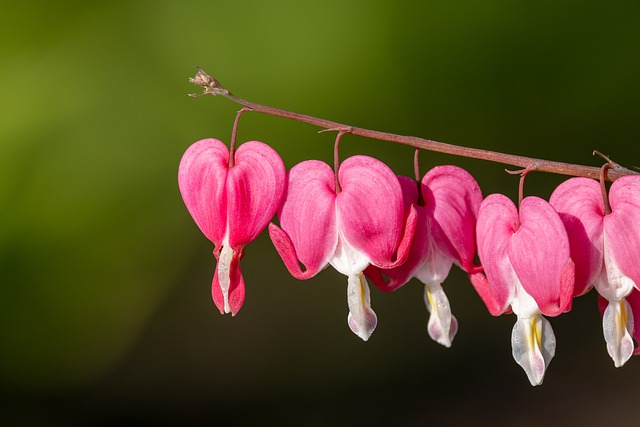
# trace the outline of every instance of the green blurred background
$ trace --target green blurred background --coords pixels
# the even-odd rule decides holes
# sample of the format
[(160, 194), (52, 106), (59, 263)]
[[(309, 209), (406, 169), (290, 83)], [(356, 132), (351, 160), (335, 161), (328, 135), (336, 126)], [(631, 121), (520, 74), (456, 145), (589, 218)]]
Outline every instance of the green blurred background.
[[(265, 233), (247, 249), (242, 267), (247, 285), (246, 304), (235, 318), (220, 315), (209, 296), (214, 264), (212, 247), (190, 218), (177, 189), (177, 167), (183, 151), (196, 140), (212, 136), (227, 142), (238, 106), (221, 97), (188, 98), (200, 89), (187, 82), (199, 64), (239, 97), (357, 126), (517, 154), (599, 166), (591, 151), (597, 148), (626, 166), (639, 165), (640, 2), (516, 1), (509, 0), (396, 2), (388, 1), (135, 1), (99, 2), (5, 2), (0, 19), (0, 425), (265, 425), (378, 425), (415, 426), (437, 423), (536, 426), (561, 424), (601, 425), (611, 418), (622, 424), (639, 418), (639, 359), (617, 370), (607, 355), (594, 293), (574, 301), (574, 311), (552, 320), (559, 347), (542, 386), (534, 388), (511, 356), (510, 337), (514, 316), (491, 317), (463, 274), (456, 270), (444, 284), (461, 327), (451, 350), (428, 339), (421, 286), (414, 282), (389, 295), (372, 288), (372, 302), (380, 323), (370, 342), (363, 342), (346, 327), (346, 280), (330, 268), (305, 283), (290, 277)], [(331, 162), (333, 136), (308, 125), (248, 112), (241, 121), (238, 139), (266, 141), (280, 153), (288, 168), (307, 158)], [(486, 195), (497, 191), (516, 197), (518, 179), (504, 173), (502, 165), (423, 152), (422, 169), (449, 162), (466, 168), (476, 177)], [(360, 152), (382, 159), (399, 174), (412, 175), (412, 148), (346, 136), (340, 146), (343, 158)], [(545, 198), (564, 177), (531, 173), (525, 191)]]

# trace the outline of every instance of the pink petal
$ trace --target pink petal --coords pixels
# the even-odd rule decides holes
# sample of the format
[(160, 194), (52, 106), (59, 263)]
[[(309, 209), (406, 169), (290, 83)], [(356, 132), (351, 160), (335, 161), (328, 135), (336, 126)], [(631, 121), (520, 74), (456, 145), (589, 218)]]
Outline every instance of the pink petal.
[(617, 180), (612, 184), (609, 194), (609, 201), (613, 212), (605, 217), (604, 224), (607, 241), (620, 271), (635, 283), (636, 288), (640, 289), (640, 190), (640, 176), (626, 176)]
[(474, 286), (492, 315), (498, 315), (507, 311), (515, 295), (516, 278), (508, 254), (509, 243), (512, 235), (518, 228), (518, 212), (512, 201), (504, 195), (498, 194), (491, 194), (483, 201), (479, 209), (476, 228), (478, 243), (478, 254), (484, 269), (484, 273), (474, 273), (469, 276)]
[[(395, 290), (402, 286), (412, 278), (403, 275), (397, 279), (393, 278), (390, 278), (386, 275), (387, 271), (378, 267), (370, 264), (364, 271), (365, 276), (379, 289), (385, 292), (390, 292)], [(404, 278), (406, 281), (402, 282)]]
[(446, 165), (433, 168), (423, 178), (422, 192), (430, 221), (430, 233), (432, 241), (440, 250), (451, 258), (468, 273), (472, 269), (476, 248), (475, 230), (477, 214), (483, 199), (481, 191), (475, 179), (465, 170), (455, 166)]
[(178, 175), (179, 186), (185, 205), (196, 223), (205, 236), (217, 246), (221, 244), (226, 231), (227, 219), (227, 201), (225, 188), (228, 169), (228, 149), (221, 141), (214, 139), (203, 139), (195, 143), (188, 148), (181, 159)]
[(245, 245), (254, 240), (267, 225), (281, 204), (285, 188), (286, 174), (283, 162), (279, 156), (272, 148), (265, 144), (257, 141), (252, 141), (242, 144), (235, 152), (235, 164), (229, 171), (227, 179), (229, 238), (229, 244), (234, 250)]
[(419, 201), (418, 186), (419, 185), (414, 179), (404, 176), (397, 175), (397, 179), (400, 184), (402, 192), (404, 211), (405, 216), (408, 216), (411, 206), (417, 206)]
[[(312, 160), (303, 162), (293, 167), (289, 173), (287, 193), (279, 214), (281, 229), (272, 224), (269, 228), (270, 235), (275, 246), (288, 269), (295, 278), (305, 279), (313, 276), (326, 267), (336, 248), (338, 237), (336, 225), (335, 202), (335, 179), (332, 169), (326, 164), (319, 161)], [(304, 264), (307, 270), (303, 273), (299, 266), (298, 260)]]
[[(230, 282), (228, 293), (228, 297), (230, 309), (232, 316), (235, 316), (243, 304), (245, 297), (245, 286), (243, 277), (240, 268), (240, 260), (244, 254), (239, 254), (234, 252), (229, 268)], [(223, 294), (221, 290), (218, 273), (218, 268), (216, 268), (212, 284), (212, 296), (215, 304), (223, 315), (225, 312), (225, 307)]]
[[(392, 267), (403, 235), (404, 215), (402, 190), (395, 174), (383, 163), (376, 159), (366, 156), (354, 156), (345, 160), (340, 167), (339, 179), (342, 190), (336, 199), (338, 221), (343, 235), (350, 245), (367, 255), (372, 263), (381, 267)], [(411, 234), (408, 242), (404, 238), (403, 256), (407, 257), (413, 235)], [(412, 225), (415, 229), (415, 211)]]
[[(424, 206), (418, 206), (418, 194), (416, 181), (407, 177), (401, 176), (397, 176), (401, 185), (403, 193), (405, 216), (409, 215), (412, 206), (415, 206), (417, 216), (414, 237), (407, 257), (403, 264), (397, 267), (380, 271), (379, 267), (369, 266), (364, 272), (378, 288), (387, 292), (392, 291), (406, 284), (413, 276), (415, 272), (423, 262), (427, 259), (429, 252), (429, 242), (428, 237), (426, 212)], [(390, 281), (385, 281), (382, 274), (386, 275)]]
[(603, 261), (603, 228), (604, 208), (600, 186), (597, 181), (586, 178), (571, 178), (556, 188), (550, 198), (549, 202), (559, 214), (567, 232), (569, 239), (571, 257), (575, 264), (575, 279), (574, 296), (584, 295), (591, 288), (602, 267)]
[(408, 257), (417, 227), (418, 217), (417, 208), (416, 206), (412, 206), (406, 219), (403, 223), (402, 231), (400, 241), (396, 253), (395, 260), (387, 264), (377, 264), (387, 268), (393, 268), (402, 265)]
[(504, 301), (498, 300), (494, 294), (492, 286), (482, 271), (475, 271), (468, 274), (470, 280), (474, 288), (488, 309), (491, 315), (496, 316), (507, 313), (511, 313), (511, 309), (508, 305), (505, 310)]
[(520, 228), (514, 233), (509, 245), (508, 254), (514, 269), (524, 289), (536, 302), (542, 313), (549, 316), (555, 316), (569, 310), (571, 306), (574, 283), (574, 267), (570, 255), (569, 241), (563, 224), (558, 214), (549, 203), (542, 199), (535, 197), (527, 197), (520, 203)]

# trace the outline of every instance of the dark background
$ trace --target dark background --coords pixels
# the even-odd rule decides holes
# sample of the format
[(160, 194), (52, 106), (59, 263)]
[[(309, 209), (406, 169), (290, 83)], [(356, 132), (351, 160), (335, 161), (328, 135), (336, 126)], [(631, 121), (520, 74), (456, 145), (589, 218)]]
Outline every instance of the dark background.
[[(188, 216), (177, 187), (177, 167), (183, 151), (196, 140), (212, 136), (228, 142), (237, 106), (222, 97), (188, 98), (200, 89), (187, 82), (199, 64), (235, 94), (251, 100), (352, 125), (498, 151), (596, 166), (603, 162), (591, 154), (597, 148), (628, 167), (639, 165), (640, 3), (565, 1), (425, 1), (421, 4), (386, 1), (133, 1), (101, 2), (7, 2), (0, 18), (0, 425), (263, 425), (269, 422), (284, 426), (484, 424), (496, 426), (601, 425), (610, 421), (629, 425), (640, 417), (640, 360), (633, 360), (617, 370), (607, 355), (594, 293), (575, 300), (572, 312), (551, 320), (559, 344), (543, 385), (533, 388), (511, 356), (510, 335), (515, 316), (491, 317), (463, 274), (455, 269), (444, 285), (461, 328), (452, 348), (446, 349), (428, 339), (421, 284), (414, 282), (389, 295), (372, 288), (372, 303), (380, 322), (369, 342), (363, 342), (347, 328), (346, 279), (330, 268), (305, 283), (290, 277), (265, 233), (247, 248), (242, 267), (247, 285), (247, 301), (237, 317), (220, 316), (209, 295), (214, 265), (213, 248)], [(316, 127), (248, 112), (241, 121), (238, 139), (266, 141), (280, 153), (288, 169), (306, 158), (331, 162), (333, 134), (316, 134)], [(422, 170), (448, 162), (465, 168), (475, 176), (486, 195), (498, 191), (516, 198), (518, 178), (505, 174), (504, 165), (423, 152)], [(412, 148), (345, 135), (341, 147), (342, 158), (361, 152), (382, 159), (399, 174), (412, 175)], [(533, 173), (527, 178), (526, 193), (546, 198), (565, 177)]]

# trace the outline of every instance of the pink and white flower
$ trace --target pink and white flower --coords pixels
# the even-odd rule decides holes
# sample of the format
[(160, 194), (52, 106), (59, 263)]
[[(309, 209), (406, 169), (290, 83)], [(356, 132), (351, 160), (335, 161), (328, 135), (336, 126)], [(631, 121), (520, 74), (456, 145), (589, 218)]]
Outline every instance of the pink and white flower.
[(560, 185), (552, 194), (550, 202), (560, 214), (568, 233), (571, 244), (571, 255), (576, 265), (576, 285), (579, 293), (584, 293), (594, 286), (598, 292), (608, 303), (603, 315), (603, 330), (608, 352), (617, 368), (621, 366), (634, 354), (634, 326), (633, 311), (627, 300), (633, 289), (640, 286), (640, 177), (636, 176), (626, 176), (615, 181), (611, 186), (608, 197), (609, 207), (605, 202), (600, 184), (594, 180), (586, 178), (571, 178)]
[(550, 323), (541, 315), (556, 316), (571, 309), (574, 284), (574, 264), (570, 257), (569, 239), (558, 214), (548, 202), (536, 197), (523, 198), (519, 211), (511, 200), (502, 195), (492, 194), (485, 199), (480, 208), (477, 225), (478, 253), (485, 272), (470, 274), (472, 283), (490, 311), (495, 316), (512, 311), (517, 315), (518, 319), (512, 331), (512, 355), (525, 371), (532, 385), (541, 384), (546, 370), (555, 353), (556, 341)]
[[(625, 298), (625, 304), (620, 306), (626, 310), (620, 318), (620, 327), (628, 328), (633, 340), (636, 345), (632, 355), (640, 355), (640, 348), (637, 344), (640, 340), (640, 321), (634, 321), (634, 319), (640, 319), (640, 292), (635, 287)], [(610, 302), (600, 295), (598, 298), (598, 307), (603, 318)]]
[[(291, 274), (298, 279), (308, 279), (329, 265), (348, 277), (347, 289), (348, 323), (352, 331), (366, 342), (377, 325), (377, 318), (370, 305), (370, 291), (363, 272), (369, 264), (389, 268), (400, 264), (407, 259), (416, 224), (416, 213), (412, 208), (405, 223), (402, 193), (397, 177), (384, 163), (367, 156), (355, 156), (347, 159), (340, 165), (337, 180), (340, 190), (336, 190), (336, 177), (333, 170), (325, 163), (313, 160), (302, 162), (291, 169), (288, 176), (288, 187), (285, 199), (279, 214), (280, 228), (272, 223), (268, 229), (273, 243)], [(306, 270), (302, 271), (298, 262), (304, 264)]]
[(212, 298), (221, 312), (236, 314), (244, 302), (245, 288), (240, 268), (240, 261), (244, 253), (244, 246), (256, 239), (268, 224), (280, 205), (284, 194), (286, 173), (282, 160), (272, 148), (262, 142), (252, 141), (244, 143), (236, 151), (230, 168), (229, 149), (218, 139), (203, 139), (190, 146), (182, 157), (179, 168), (178, 183), (185, 205), (199, 228), (215, 246), (214, 253), (217, 263), (212, 285)]
[[(473, 260), (476, 250), (475, 230), (477, 214), (482, 200), (482, 193), (475, 179), (467, 172), (459, 167), (446, 165), (433, 168), (424, 177), (420, 185), (420, 198), (415, 180), (405, 177), (400, 177), (407, 211), (411, 205), (415, 208), (418, 218), (415, 235), (408, 258), (405, 263), (392, 269), (382, 270), (376, 267), (369, 267), (365, 272), (377, 287), (385, 291), (392, 291), (402, 286), (414, 277), (424, 283), (424, 300), (430, 314), (427, 329), (428, 333), (432, 339), (446, 347), (450, 347), (458, 328), (458, 322), (451, 312), (449, 301), (442, 287), (442, 283), (447, 277), (454, 263), (468, 273), (474, 271)], [(382, 274), (386, 275), (390, 280), (385, 281)]]

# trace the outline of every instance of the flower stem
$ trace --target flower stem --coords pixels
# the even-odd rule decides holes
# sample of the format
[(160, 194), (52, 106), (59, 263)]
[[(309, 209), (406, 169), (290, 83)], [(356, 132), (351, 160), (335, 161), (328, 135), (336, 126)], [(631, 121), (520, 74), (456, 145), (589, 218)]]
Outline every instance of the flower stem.
[(600, 185), (604, 208), (604, 215), (609, 215), (612, 211), (611, 206), (609, 202), (607, 190), (605, 183), (605, 175), (607, 170), (612, 167), (610, 163), (605, 163), (601, 168)]
[[(332, 121), (264, 105), (245, 100), (232, 94), (215, 79), (210, 76), (200, 68), (195, 77), (190, 79), (191, 82), (199, 85), (204, 88), (203, 94), (191, 94), (194, 98), (205, 94), (220, 95), (253, 111), (273, 116), (285, 118), (317, 126), (326, 129), (340, 129), (349, 128), (351, 134), (368, 138), (403, 144), (431, 151), (465, 157), (478, 159), (525, 168), (535, 165), (537, 171), (573, 176), (580, 176), (599, 179), (601, 172), (600, 168), (533, 158), (449, 144), (413, 136), (406, 136), (367, 129), (351, 126)], [(628, 175), (636, 175), (640, 173), (623, 167), (614, 167), (608, 169), (604, 178), (609, 181)]]
[(244, 106), (237, 114), (234, 123), (232, 131), (230, 146), (229, 153), (229, 169), (235, 165), (235, 150), (236, 146), (237, 130), (240, 118), (243, 113), (252, 109)]
[(346, 133), (350, 131), (340, 130), (337, 135), (334, 145), (334, 164), (335, 186), (335, 192), (337, 196), (341, 191), (341, 187), (339, 181), (339, 168), (340, 164), (339, 153), (339, 145), (341, 137)]
[(421, 177), (419, 163), (419, 156), (420, 148), (416, 148), (414, 155), (414, 171), (415, 179), (418, 183), (419, 182), (421, 181)]
[(537, 170), (535, 166), (533, 166), (525, 169), (521, 172), (521, 176), (519, 182), (519, 191), (518, 195), (519, 195), (518, 205), (520, 206), (524, 197), (524, 182), (527, 175), (529, 173), (534, 170)]
[(419, 156), (420, 148), (416, 148), (414, 155), (414, 170), (415, 180), (417, 185), (418, 195), (418, 206), (425, 206), (424, 199), (422, 193), (422, 186), (420, 170), (419, 163)]

